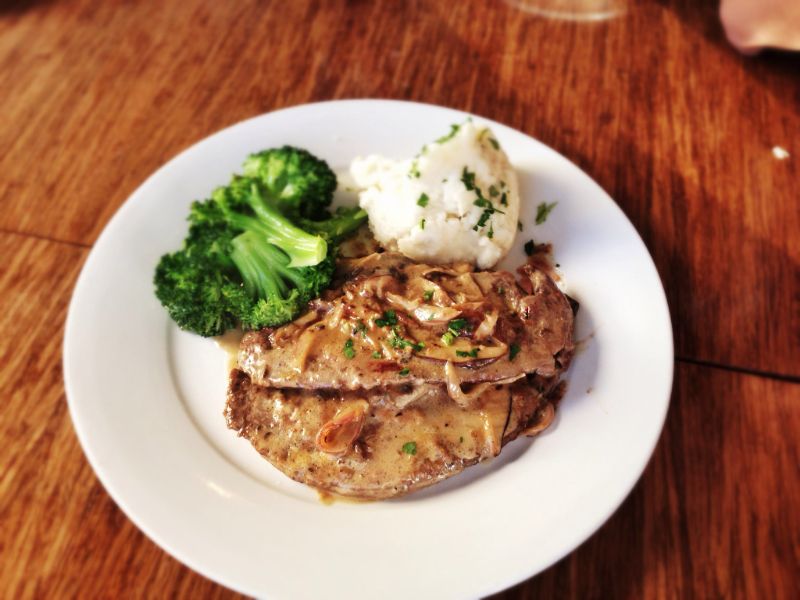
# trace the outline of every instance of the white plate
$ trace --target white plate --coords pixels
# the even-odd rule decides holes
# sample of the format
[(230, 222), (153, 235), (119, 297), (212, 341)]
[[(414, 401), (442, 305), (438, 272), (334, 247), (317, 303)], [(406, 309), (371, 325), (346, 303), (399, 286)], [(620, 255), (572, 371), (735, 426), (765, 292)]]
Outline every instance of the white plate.
[[(525, 227), (504, 266), (511, 269), (523, 261), (522, 243), (531, 238), (553, 242), (569, 294), (580, 301), (576, 336), (587, 340), (568, 374), (569, 386), (554, 426), (534, 441), (517, 440), (498, 459), (408, 498), (379, 503), (323, 505), (312, 490), (288, 480), (227, 429), (222, 416), (226, 381), (226, 356), (214, 343), (176, 330), (152, 294), (153, 268), (162, 254), (178, 247), (185, 233), (188, 204), (228, 181), (249, 152), (287, 143), (306, 148), (341, 169), (357, 154), (377, 153), (406, 158), (467, 115), (435, 106), (389, 101), (365, 100), (312, 104), (266, 114), (232, 126), (192, 146), (155, 173), (126, 202), (100, 236), (83, 269), (70, 304), (64, 347), (65, 380), (71, 414), (86, 455), (106, 489), (134, 523), (168, 552), (198, 572), (246, 594), (276, 598), (465, 598), (490, 594), (536, 574), (578, 546), (613, 513), (639, 478), (657, 442), (668, 406), (673, 364), (671, 327), (665, 297), (655, 267), (636, 231), (608, 195), (566, 158), (524, 134), (486, 120), (519, 171), (523, 194), (522, 221)], [(559, 202), (544, 225), (534, 225), (536, 206), (540, 201)]]

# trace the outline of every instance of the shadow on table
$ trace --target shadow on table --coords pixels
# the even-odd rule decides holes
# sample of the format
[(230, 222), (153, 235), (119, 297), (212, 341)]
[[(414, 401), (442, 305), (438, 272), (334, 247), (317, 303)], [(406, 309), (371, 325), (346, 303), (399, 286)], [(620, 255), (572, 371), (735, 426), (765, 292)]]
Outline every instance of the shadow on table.
[(54, 0), (0, 0), (0, 17), (1, 17), (7, 14), (21, 14), (31, 9), (54, 2)]

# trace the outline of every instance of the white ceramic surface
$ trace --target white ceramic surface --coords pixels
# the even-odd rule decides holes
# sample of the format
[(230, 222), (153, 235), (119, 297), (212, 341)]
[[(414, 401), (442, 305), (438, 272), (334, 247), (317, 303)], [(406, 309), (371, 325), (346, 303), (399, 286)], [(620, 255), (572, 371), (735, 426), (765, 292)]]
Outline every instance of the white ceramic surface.
[[(246, 594), (272, 598), (468, 598), (495, 592), (542, 571), (590, 536), (618, 507), (642, 473), (658, 439), (667, 410), (672, 380), (673, 356), (671, 326), (664, 293), (654, 265), (636, 231), (608, 195), (566, 158), (522, 133), (478, 117), (475, 121), (489, 123), (519, 172), (522, 186), (524, 230), (503, 266), (512, 269), (524, 260), (522, 244), (529, 239), (552, 242), (568, 293), (580, 301), (576, 337), (585, 340), (567, 376), (570, 384), (554, 425), (538, 439), (514, 441), (494, 462), (479, 465), (440, 485), (402, 499), (379, 503), (322, 505), (315, 492), (284, 477), (226, 428), (223, 418), (227, 357), (213, 342), (176, 330), (153, 295), (152, 274), (160, 255), (178, 247), (185, 233), (188, 204), (228, 181), (249, 152), (287, 143), (307, 148), (340, 170), (357, 154), (380, 153), (400, 158), (410, 155), (468, 115), (445, 108), (396, 101), (358, 100), (311, 104), (270, 113), (239, 123), (190, 147), (151, 176), (126, 202), (101, 234), (80, 275), (69, 310), (64, 347), (64, 371), (70, 411), (86, 455), (107, 490), (132, 521), (165, 550), (200, 573)], [(544, 225), (534, 225), (536, 206), (540, 201), (559, 202)]]

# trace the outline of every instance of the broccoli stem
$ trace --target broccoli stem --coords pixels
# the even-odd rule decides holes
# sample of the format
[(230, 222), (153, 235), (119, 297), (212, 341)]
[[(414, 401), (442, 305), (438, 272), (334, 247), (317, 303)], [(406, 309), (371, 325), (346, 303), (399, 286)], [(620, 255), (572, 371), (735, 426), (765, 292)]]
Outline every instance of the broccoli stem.
[(295, 226), (285, 217), (266, 202), (254, 184), (247, 199), (249, 205), (253, 210), (256, 216), (252, 217), (233, 211), (229, 212), (226, 216), (233, 227), (246, 231), (250, 231), (260, 234), (266, 242), (273, 244), (285, 252), (289, 259), (288, 267), (312, 266), (321, 262), (327, 256), (327, 242), (320, 236), (309, 233)]
[(300, 219), (300, 223), (305, 230), (318, 234), (329, 240), (338, 240), (345, 237), (354, 231), (366, 221), (367, 213), (362, 209), (355, 208), (345, 209), (340, 208), (338, 213), (327, 219), (320, 221), (316, 221), (308, 219)]
[(260, 297), (273, 299), (286, 297), (291, 287), (297, 287), (302, 281), (302, 276), (294, 269), (289, 266), (289, 257), (277, 247), (268, 242), (255, 231), (249, 230), (232, 240), (231, 258), (241, 273), (245, 286), (246, 291), (254, 298)]

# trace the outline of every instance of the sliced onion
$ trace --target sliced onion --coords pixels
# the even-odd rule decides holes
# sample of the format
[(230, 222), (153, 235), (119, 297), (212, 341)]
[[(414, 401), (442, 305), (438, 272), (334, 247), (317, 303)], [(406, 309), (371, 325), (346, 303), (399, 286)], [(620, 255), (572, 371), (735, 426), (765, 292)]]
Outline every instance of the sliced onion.
[(495, 381), (488, 382), (484, 382), (474, 386), (469, 393), (465, 393), (461, 388), (461, 380), (458, 375), (456, 367), (449, 360), (445, 365), (445, 378), (449, 396), (463, 409), (474, 407), (476, 400), (489, 388), (493, 386), (511, 383), (526, 376), (524, 373), (511, 377)]
[(431, 325), (440, 324), (443, 322), (447, 322), (455, 318), (462, 313), (460, 310), (450, 307), (443, 307), (426, 304), (422, 304), (413, 310), (414, 317), (423, 325)]
[(360, 434), (370, 405), (365, 400), (358, 400), (342, 406), (332, 420), (324, 424), (316, 436), (316, 446), (325, 453), (339, 455), (346, 453), (350, 447)]
[(413, 312), (421, 302), (418, 300), (411, 300), (400, 295), (390, 292), (386, 292), (385, 296), (388, 301), (393, 304), (399, 306), (408, 312)]
[[(474, 344), (468, 339), (460, 337), (455, 340), (453, 345), (449, 346), (445, 346), (438, 344), (429, 344), (421, 351), (417, 353), (420, 356), (428, 359), (445, 361), (459, 364), (491, 360), (495, 360), (505, 355), (508, 351), (508, 345), (495, 339), (486, 340), (494, 343), (492, 345)], [(476, 356), (469, 354), (477, 349)], [(459, 356), (458, 351), (465, 355)]]
[(298, 375), (304, 371), (307, 361), (308, 356), (312, 347), (314, 339), (317, 337), (316, 332), (313, 330), (306, 329), (297, 341), (296, 348), (294, 355), (294, 370)]
[(396, 283), (396, 279), (389, 275), (382, 275), (371, 277), (362, 282), (359, 294), (363, 297), (373, 297), (383, 298), (386, 292), (386, 287)]
[(461, 288), (459, 292), (463, 297), (463, 301), (477, 301), (485, 299), (483, 293), (473, 278), (471, 273), (464, 273), (455, 278)]
[(493, 335), (499, 315), (497, 311), (490, 311), (485, 317), (473, 334), (474, 339), (479, 340), (486, 339)]
[(528, 427), (521, 432), (522, 435), (529, 436), (533, 436), (538, 434), (548, 428), (554, 419), (555, 413), (555, 409), (553, 403), (547, 403), (545, 407), (536, 411), (540, 414), (539, 420), (533, 425)]

